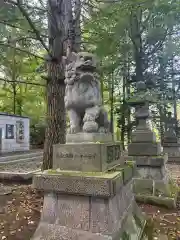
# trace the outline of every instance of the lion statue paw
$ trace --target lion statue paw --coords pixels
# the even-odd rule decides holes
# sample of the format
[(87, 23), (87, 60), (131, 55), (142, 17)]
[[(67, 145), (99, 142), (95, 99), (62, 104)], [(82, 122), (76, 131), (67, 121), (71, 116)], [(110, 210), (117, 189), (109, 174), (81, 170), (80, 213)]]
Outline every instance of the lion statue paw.
[(83, 127), (83, 131), (86, 132), (90, 132), (88, 133), (93, 132), (98, 132), (98, 124), (94, 121), (88, 121), (84, 123)]

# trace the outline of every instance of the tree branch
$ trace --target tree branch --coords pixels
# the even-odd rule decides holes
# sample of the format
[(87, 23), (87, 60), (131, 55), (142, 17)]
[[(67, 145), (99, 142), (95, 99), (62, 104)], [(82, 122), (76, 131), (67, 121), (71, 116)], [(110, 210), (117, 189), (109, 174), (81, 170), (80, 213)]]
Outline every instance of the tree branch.
[(6, 0), (6, 2), (16, 5), (19, 9), (24, 17), (25, 17), (29, 24), (31, 28), (35, 34), (37, 38), (48, 53), (49, 53), (49, 49), (48, 48), (41, 37), (40, 33), (39, 32), (34, 25), (34, 23), (33, 23), (25, 9), (23, 7), (21, 3), (21, 0), (17, 0), (17, 2), (16, 2), (12, 0)]
[[(39, 7), (29, 5), (25, 4), (21, 4), (23, 7), (23, 5), (27, 7), (29, 9), (35, 9), (40, 11), (44, 11), (47, 12), (47, 10), (45, 9), (43, 9)], [(7, 3), (18, 6), (18, 3), (13, 0), (4, 0), (5, 3)]]
[(35, 83), (22, 81), (14, 81), (1, 78), (0, 77), (0, 81), (2, 81), (10, 83), (15, 83), (19, 84), (17, 83), (24, 84), (25, 84), (37, 86), (41, 86), (46, 87), (46, 85), (42, 84)]
[(147, 53), (147, 56), (149, 56), (153, 54), (159, 50), (161, 48), (164, 43), (168, 33), (168, 29), (167, 28), (163, 37), (154, 47), (151, 51)]
[(0, 44), (1, 46), (10, 47), (16, 49), (18, 51), (24, 52), (33, 56), (40, 59), (44, 60), (44, 58), (43, 57), (30, 52), (27, 50), (19, 48), (7, 43), (5, 43), (1, 41), (0, 40)]
[[(35, 34), (33, 33), (35, 32), (31, 30), (27, 30), (19, 26), (17, 26), (8, 22), (9, 21), (1, 20), (0, 19), (0, 23), (11, 27), (14, 28), (26, 31), (29, 33)], [(43, 34), (40, 34), (41, 37), (48, 38), (48, 36)]]

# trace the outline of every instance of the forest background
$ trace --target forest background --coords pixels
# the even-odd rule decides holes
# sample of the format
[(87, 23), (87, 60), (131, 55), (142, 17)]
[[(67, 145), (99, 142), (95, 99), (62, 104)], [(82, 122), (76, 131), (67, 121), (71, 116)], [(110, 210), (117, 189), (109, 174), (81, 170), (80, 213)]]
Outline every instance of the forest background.
[[(45, 144), (46, 149), (43, 162), (51, 157), (52, 151), (52, 144), (65, 141), (65, 126), (68, 121), (66, 117), (63, 100), (64, 94), (64, 71), (63, 56), (68, 56), (69, 52), (82, 50), (95, 53), (98, 57), (100, 65), (99, 70), (103, 102), (108, 112), (111, 125), (111, 131), (116, 139), (121, 140), (124, 147), (130, 142), (132, 130), (136, 124), (132, 110), (127, 100), (136, 90), (136, 81), (141, 80), (146, 82), (147, 89), (156, 97), (156, 103), (151, 106), (152, 118), (152, 125), (161, 141), (166, 127), (167, 112), (171, 110), (176, 121), (176, 133), (180, 135), (179, 121), (180, 117), (180, 10), (180, 0), (100, 0), (30, 0), (6, 0), (0, 2), (0, 111), (30, 117), (31, 121), (31, 143), (37, 145)], [(44, 168), (50, 167), (51, 163), (44, 164)]]

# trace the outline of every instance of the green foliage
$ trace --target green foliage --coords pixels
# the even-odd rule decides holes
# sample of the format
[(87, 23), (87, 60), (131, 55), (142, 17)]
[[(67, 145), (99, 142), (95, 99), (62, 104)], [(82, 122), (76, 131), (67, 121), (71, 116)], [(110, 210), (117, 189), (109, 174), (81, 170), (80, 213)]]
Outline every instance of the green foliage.
[[(41, 121), (42, 117), (44, 120), (46, 105), (44, 100), (45, 87), (41, 86), (46, 84), (36, 72), (37, 67), (41, 64), (41, 61), (30, 54), (38, 49), (39, 53), (41, 53), (41, 49), (36, 40), (33, 32), (29, 25), (29, 24), (16, 5), (8, 4), (4, 4), (3, 8), (0, 12), (0, 33), (2, 41), (0, 41), (1, 54), (0, 65), (1, 63), (0, 72), (0, 111), (5, 112), (28, 116), (31, 118), (31, 124), (34, 125)], [(24, 6), (32, 19), (36, 20), (35, 27), (44, 34), (43, 28), (45, 24), (40, 24), (40, 19), (42, 22), (45, 17), (44, 13), (40, 15), (35, 7), (36, 6), (27, 8), (25, 4)], [(19, 51), (19, 49), (26, 50), (24, 51)], [(10, 44), (7, 47), (6, 44)], [(39, 85), (33, 85), (38, 83)]]
[[(153, 85), (148, 87), (156, 88), (150, 99), (154, 104), (154, 109), (158, 104), (158, 110), (154, 111), (156, 115), (159, 115), (159, 106), (166, 108), (174, 103), (174, 94), (169, 83), (166, 83), (165, 80), (172, 81), (171, 64), (170, 59), (174, 56), (179, 56), (179, 40), (177, 32), (179, 31), (179, 8), (180, 4), (179, 0), (172, 1), (164, 0), (154, 1), (148, 0), (144, 1), (138, 0), (124, 0), (114, 3), (107, 3), (103, 4), (95, 11), (90, 13), (90, 17), (84, 26), (84, 38), (88, 43), (86, 47), (96, 53), (100, 59), (102, 81), (103, 87), (109, 91), (110, 81), (112, 84), (111, 74), (113, 74), (114, 93), (113, 100), (113, 104), (115, 119), (118, 120), (118, 127), (121, 127), (121, 131), (127, 131), (132, 128), (130, 112), (129, 108), (125, 100), (131, 98), (132, 94), (135, 90), (135, 86), (131, 81), (133, 75), (138, 76), (139, 71), (144, 79), (136, 79), (143, 80), (147, 82), (153, 80)], [(178, 65), (174, 64), (174, 70), (178, 71)], [(163, 67), (159, 61), (160, 57), (163, 61)], [(107, 100), (110, 105), (111, 101), (109, 93), (109, 101)], [(162, 76), (162, 66), (165, 71)], [(177, 92), (175, 97), (178, 98)]]
[(42, 122), (41, 122), (37, 124), (32, 125), (34, 124), (31, 125), (30, 130), (30, 141), (31, 145), (33, 145), (37, 147), (38, 146), (43, 146), (45, 138), (45, 131), (46, 125)]
[[(120, 138), (123, 142), (128, 139), (121, 133), (126, 132), (127, 136), (135, 123), (126, 100), (131, 98), (136, 91), (136, 87), (132, 80), (142, 75), (142, 79), (135, 79), (146, 81), (153, 80), (154, 86), (147, 85), (152, 91), (151, 102), (153, 101), (154, 114), (153, 119), (159, 131), (159, 126), (156, 120), (156, 115), (160, 115), (169, 107), (175, 106), (180, 96), (179, 92), (180, 88), (179, 82), (177, 81), (180, 76), (179, 65), (180, 43), (178, 32), (180, 27), (180, 0), (175, 0), (171, 1), (167, 0), (125, 0), (106, 3), (91, 0), (88, 7), (82, 23), (82, 37), (85, 42), (85, 49), (92, 51), (98, 55), (100, 62), (100, 78), (104, 104), (108, 112), (118, 139)], [(44, 97), (45, 89), (43, 86), (29, 85), (20, 82), (39, 84), (45, 84), (35, 70), (45, 63), (36, 59), (32, 54), (40, 56), (44, 55), (44, 47), (41, 40), (47, 45), (47, 15), (45, 3), (42, 1), (28, 1), (23, 1), (24, 14), (16, 4), (5, 4), (0, 11), (0, 35), (1, 39), (0, 44), (1, 54), (0, 65), (0, 78), (6, 79), (6, 82), (0, 80), (0, 94), (1, 100), (0, 111), (26, 115), (31, 117), (33, 127), (44, 119), (46, 106)], [(173, 78), (176, 82), (174, 88), (171, 87)], [(33, 30), (28, 18), (29, 18), (37, 32)], [(83, 8), (86, 3), (82, 0)], [(153, 92), (152, 88), (157, 90)]]

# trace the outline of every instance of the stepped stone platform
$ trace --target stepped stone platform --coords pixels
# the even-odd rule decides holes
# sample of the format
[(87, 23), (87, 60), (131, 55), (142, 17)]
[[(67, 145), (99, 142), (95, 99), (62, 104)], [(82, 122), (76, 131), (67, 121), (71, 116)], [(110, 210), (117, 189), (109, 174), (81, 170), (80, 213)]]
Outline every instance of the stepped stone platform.
[(164, 134), (163, 145), (163, 151), (168, 154), (168, 163), (180, 163), (180, 144), (177, 137), (175, 132), (174, 130), (175, 118), (174, 120), (171, 116), (171, 112), (169, 112), (168, 115), (168, 120), (167, 118), (168, 124), (167, 123), (168, 128), (167, 130)]
[(163, 149), (164, 153), (167, 153), (168, 155), (168, 163), (173, 163), (180, 164), (180, 144), (178, 143), (164, 143), (163, 145)]
[(136, 175), (134, 179), (134, 185), (133, 190), (136, 195), (136, 199), (143, 202), (147, 202), (157, 204), (164, 205), (170, 208), (176, 208), (177, 189), (176, 185), (170, 180), (166, 166), (168, 159), (168, 154), (163, 154), (161, 144), (156, 141), (155, 133), (152, 131), (146, 122), (146, 119), (140, 118), (138, 127), (132, 134), (132, 143), (129, 144), (128, 149), (128, 159), (126, 156), (126, 159), (136, 162), (137, 170)]
[[(121, 144), (105, 139), (104, 142), (85, 142), (61, 144), (54, 145), (53, 156), (53, 169), (48, 170), (34, 175), (33, 180), (33, 186), (37, 189), (42, 190), (45, 192), (43, 209), (39, 225), (32, 239), (35, 240), (65, 240), (69, 239), (78, 240), (106, 240), (143, 239), (144, 229), (146, 222), (145, 217), (141, 212), (135, 201), (133, 193), (132, 179), (135, 173), (136, 168), (134, 162), (125, 162), (122, 156)], [(92, 135), (86, 138), (91, 139)]]

